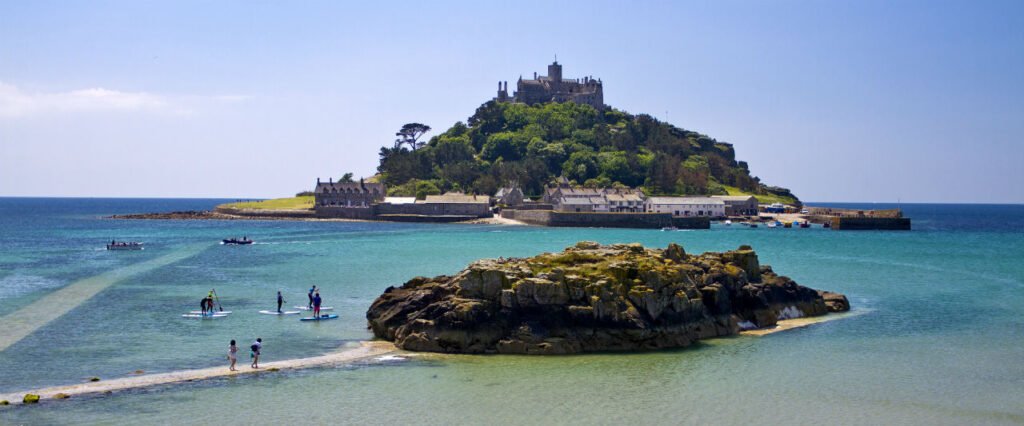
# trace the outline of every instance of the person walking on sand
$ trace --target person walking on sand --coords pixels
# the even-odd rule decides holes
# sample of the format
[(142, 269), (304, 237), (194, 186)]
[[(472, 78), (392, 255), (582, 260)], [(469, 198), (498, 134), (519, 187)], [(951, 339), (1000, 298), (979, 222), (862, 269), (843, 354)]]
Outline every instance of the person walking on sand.
[(314, 308), (313, 307), (313, 296), (316, 291), (316, 287), (314, 284), (310, 289), (308, 293), (308, 300), (309, 298), (308, 307), (310, 309)]
[(313, 318), (320, 318), (320, 310), (322, 302), (319, 292), (317, 292), (313, 298)]
[(229, 371), (237, 371), (235, 367), (237, 360), (237, 353), (238, 349), (236, 345), (236, 341), (232, 339), (229, 346), (227, 357), (230, 362)]
[(257, 369), (259, 368), (258, 363), (261, 352), (262, 346), (262, 338), (257, 338), (255, 342), (251, 346), (251, 357), (252, 359), (251, 368)]
[(282, 312), (281, 308), (284, 301), (280, 290), (277, 293), (277, 313), (281, 313)]

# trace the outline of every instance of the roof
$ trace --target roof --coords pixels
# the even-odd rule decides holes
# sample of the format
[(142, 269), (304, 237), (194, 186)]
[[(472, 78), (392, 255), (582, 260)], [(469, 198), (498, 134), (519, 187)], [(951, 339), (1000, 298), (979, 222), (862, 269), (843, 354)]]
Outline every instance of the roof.
[(607, 201), (602, 197), (584, 197), (564, 198), (564, 197), (559, 200), (559, 204), (566, 205), (606, 205)]
[(468, 195), (460, 193), (448, 193), (440, 195), (430, 195), (426, 196), (425, 203), (445, 203), (468, 204), (478, 204), (480, 203), (487, 204), (491, 203), (489, 197), (478, 195)]
[(712, 198), (720, 199), (726, 201), (750, 201), (752, 198), (756, 203), (756, 198), (752, 195), (727, 195), (729, 196), (713, 195)]
[(413, 204), (417, 201), (415, 197), (385, 197), (384, 200), (385, 203), (396, 204)]
[(380, 183), (356, 182), (318, 182), (315, 189), (314, 193), (322, 193), (329, 190), (357, 192), (371, 192), (375, 189), (380, 193), (384, 193), (385, 189), (385, 185)]
[(640, 194), (635, 193), (629, 194), (617, 194), (613, 193), (611, 194), (607, 194), (606, 197), (608, 201), (642, 201), (643, 199)]
[(646, 200), (650, 204), (675, 205), (713, 204), (716, 205), (724, 205), (724, 201), (720, 199), (708, 197), (651, 197)]

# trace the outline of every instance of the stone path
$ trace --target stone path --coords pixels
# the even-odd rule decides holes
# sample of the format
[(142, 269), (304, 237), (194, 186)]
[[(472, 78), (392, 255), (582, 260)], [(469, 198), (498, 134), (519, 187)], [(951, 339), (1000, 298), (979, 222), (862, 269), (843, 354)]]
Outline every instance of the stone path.
[(359, 361), (386, 355), (398, 351), (390, 342), (372, 341), (362, 342), (355, 348), (345, 349), (320, 356), (263, 363), (259, 369), (251, 369), (246, 361), (240, 361), (234, 372), (228, 370), (227, 365), (202, 369), (177, 371), (165, 373), (143, 375), (71, 385), (51, 387), (5, 394), (0, 394), (0, 402), (5, 400), (14, 405), (22, 404), (25, 394), (39, 395), (41, 400), (55, 399), (59, 393), (71, 397), (91, 394), (115, 392), (161, 385), (196, 381), (231, 376), (273, 373), (279, 371), (348, 364)]

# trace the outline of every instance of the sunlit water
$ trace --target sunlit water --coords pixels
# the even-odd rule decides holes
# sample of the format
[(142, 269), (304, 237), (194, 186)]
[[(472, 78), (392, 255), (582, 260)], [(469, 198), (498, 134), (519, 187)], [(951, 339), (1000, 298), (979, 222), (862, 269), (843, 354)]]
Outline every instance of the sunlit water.
[[(523, 256), (561, 249), (577, 241), (636, 242), (662, 247), (676, 241), (690, 252), (733, 249), (742, 244), (752, 244), (763, 262), (804, 285), (846, 293), (862, 315), (760, 338), (746, 337), (709, 341), (691, 349), (639, 354), (601, 354), (553, 357), (495, 356), (433, 356), (411, 359), (392, 357), (345, 366), (170, 386), (0, 410), (0, 424), (106, 423), (115, 424), (164, 423), (475, 423), (526, 424), (574, 423), (741, 424), (1024, 424), (1024, 206), (904, 205), (916, 228), (910, 232), (843, 232), (820, 229), (749, 229), (719, 226), (707, 231), (664, 232), (655, 230), (579, 229), (461, 225), (223, 221), (121, 221), (100, 218), (115, 213), (211, 208), (213, 200), (0, 199), (0, 318), (70, 283), (200, 244), (209, 244), (195, 255), (112, 283), (106, 290), (0, 352), (0, 393), (84, 381), (89, 377), (116, 378), (140, 369), (148, 373), (222, 365), (230, 338), (244, 349), (258, 336), (264, 339), (266, 361), (318, 355), (348, 342), (369, 339), (364, 317), (367, 306), (389, 285), (397, 285), (414, 276), (453, 273), (480, 257)], [(335, 306), (340, 320), (313, 324), (256, 313), (274, 307), (275, 291), (282, 290), (290, 306), (304, 303), (309, 285), (320, 285), (326, 305)], [(214, 287), (230, 317), (205, 321), (180, 318)], [(102, 245), (113, 238), (145, 241), (143, 252), (106, 252)], [(221, 238), (243, 235), (257, 239), (255, 246), (239, 247), (217, 245)]]

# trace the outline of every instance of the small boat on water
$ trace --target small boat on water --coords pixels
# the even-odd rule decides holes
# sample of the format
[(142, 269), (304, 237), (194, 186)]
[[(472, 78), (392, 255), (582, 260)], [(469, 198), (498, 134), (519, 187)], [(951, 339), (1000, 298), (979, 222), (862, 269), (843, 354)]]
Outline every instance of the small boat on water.
[(671, 226), (667, 226), (669, 227), (664, 227), (660, 229), (663, 231), (677, 231), (678, 229), (677, 227)]
[(758, 226), (759, 225), (755, 223), (751, 223), (749, 224), (750, 228), (757, 228)]
[(791, 228), (793, 227), (793, 223), (789, 222), (786, 222), (783, 224), (784, 228)]
[(769, 228), (774, 228), (778, 226), (776, 222), (768, 222), (766, 226)]
[(222, 244), (227, 245), (246, 245), (253, 244), (253, 240), (249, 239), (244, 235), (241, 239), (237, 238), (233, 238), (227, 239), (222, 240)]
[(727, 220), (724, 221), (724, 225), (726, 226), (730, 226), (732, 225), (732, 221), (727, 219)]
[(830, 222), (826, 222), (823, 224), (823, 228), (831, 228), (831, 226)]
[(113, 240), (108, 244), (106, 244), (106, 250), (144, 250), (143, 242), (128, 242), (124, 241), (120, 242)]
[(801, 228), (810, 228), (811, 226), (809, 222), (805, 221), (799, 224), (800, 229)]

